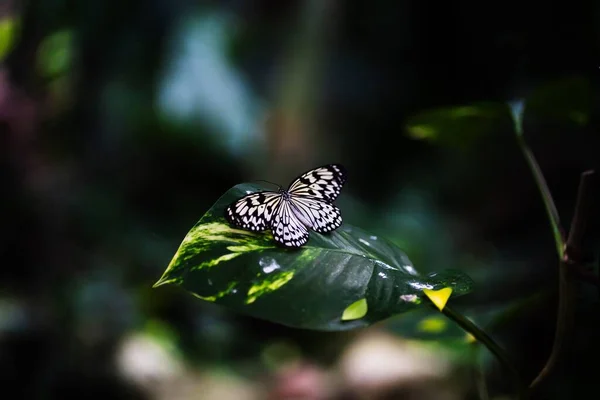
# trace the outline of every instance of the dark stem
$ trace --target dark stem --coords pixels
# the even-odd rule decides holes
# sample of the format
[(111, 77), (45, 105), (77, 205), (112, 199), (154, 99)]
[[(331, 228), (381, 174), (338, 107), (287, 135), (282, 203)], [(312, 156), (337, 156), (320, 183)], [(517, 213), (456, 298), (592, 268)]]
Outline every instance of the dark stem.
[(546, 363), (536, 378), (532, 382), (529, 388), (533, 389), (550, 376), (561, 357), (564, 353), (572, 332), (573, 317), (576, 295), (576, 278), (581, 276), (582, 267), (581, 262), (581, 255), (582, 243), (590, 208), (592, 203), (592, 191), (595, 171), (586, 171), (581, 176), (575, 210), (568, 238), (564, 248), (559, 272), (559, 293), (556, 330), (552, 350)]
[(600, 289), (600, 278), (593, 272), (584, 268), (583, 265), (577, 264), (572, 265), (573, 272), (578, 279), (584, 282), (597, 286), (598, 289)]
[(565, 261), (579, 263), (581, 256), (583, 239), (590, 212), (592, 202), (594, 197), (592, 192), (594, 188), (595, 174), (595, 170), (589, 170), (582, 173), (581, 175), (575, 211), (565, 250)]
[(483, 330), (473, 322), (461, 314), (456, 312), (451, 307), (447, 306), (442, 309), (442, 313), (459, 325), (463, 329), (474, 337), (477, 341), (485, 346), (511, 374), (513, 380), (518, 391), (518, 400), (524, 400), (527, 396), (527, 388), (522, 384), (519, 372), (501, 347)]
[(523, 153), (533, 175), (534, 179), (542, 197), (551, 226), (557, 252), (559, 259), (563, 257), (564, 246), (565, 242), (565, 235), (562, 227), (560, 223), (560, 218), (543, 174), (532, 152), (527, 145), (523, 136), (521, 135), (517, 135), (518, 143)]

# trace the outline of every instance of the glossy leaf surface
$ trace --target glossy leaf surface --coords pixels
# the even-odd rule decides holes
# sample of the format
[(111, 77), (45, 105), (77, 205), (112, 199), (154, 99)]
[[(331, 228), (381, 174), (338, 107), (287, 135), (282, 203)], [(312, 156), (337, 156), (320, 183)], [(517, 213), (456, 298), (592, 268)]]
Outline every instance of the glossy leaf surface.
[[(395, 314), (403, 313), (421, 305), (430, 305), (422, 289), (438, 290), (447, 287), (452, 288), (453, 297), (467, 293), (471, 287), (471, 279), (458, 271), (446, 271), (420, 277), (406, 255), (397, 247), (386, 240), (344, 223), (338, 230), (324, 236), (311, 231), (309, 242), (300, 248), (289, 250), (276, 246), (270, 232), (255, 233), (234, 228), (223, 217), (226, 206), (243, 195), (263, 189), (256, 184), (240, 184), (227, 191), (187, 234), (162, 277), (155, 285), (177, 284), (204, 300), (224, 305), (244, 314), (294, 327), (323, 330), (343, 330), (366, 326)], [(347, 308), (361, 299), (365, 299), (367, 311), (361, 318), (345, 320), (341, 317)]]

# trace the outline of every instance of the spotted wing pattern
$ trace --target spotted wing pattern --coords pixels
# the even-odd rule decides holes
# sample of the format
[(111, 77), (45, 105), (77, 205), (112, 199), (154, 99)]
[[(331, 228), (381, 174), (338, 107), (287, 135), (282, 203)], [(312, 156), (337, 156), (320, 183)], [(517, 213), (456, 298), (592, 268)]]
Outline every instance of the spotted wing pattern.
[(330, 203), (336, 199), (340, 192), (342, 187), (346, 181), (347, 177), (347, 173), (344, 167), (339, 164), (331, 164), (310, 170), (294, 180), (288, 189), (289, 193), (294, 196), (310, 197), (324, 200)]
[(276, 242), (286, 247), (300, 247), (308, 241), (309, 233), (307, 228), (297, 216), (291, 204), (291, 200), (283, 199), (277, 212), (274, 216), (272, 226), (272, 233)]
[(342, 222), (341, 214), (339, 208), (329, 203), (311, 198), (306, 198), (297, 196), (293, 196), (290, 200), (294, 208), (296, 216), (307, 226), (319, 233), (326, 233), (334, 230), (340, 226)]
[(254, 231), (263, 231), (272, 227), (273, 216), (277, 211), (282, 199), (282, 195), (276, 192), (264, 191), (247, 195), (241, 198), (227, 207), (225, 214), (226, 218), (230, 223), (243, 229)]

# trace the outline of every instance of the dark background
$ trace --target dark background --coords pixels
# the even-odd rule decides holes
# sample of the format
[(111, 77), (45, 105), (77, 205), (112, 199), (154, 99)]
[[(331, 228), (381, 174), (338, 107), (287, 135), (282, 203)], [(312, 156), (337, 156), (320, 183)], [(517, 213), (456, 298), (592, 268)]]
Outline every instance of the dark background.
[[(584, 81), (585, 123), (549, 118), (525, 118), (525, 134), (549, 184), (565, 227), (571, 220), (580, 172), (600, 165), (598, 96), (600, 65), (600, 8), (592, 1), (552, 3), (391, 1), (223, 1), (159, 0), (108, 2), (49, 0), (23, 2), (5, 0), (0, 5), (0, 17), (17, 25), (0, 70), (0, 378), (4, 390), (14, 390), (13, 398), (51, 399), (74, 395), (96, 398), (161, 398), (157, 391), (131, 382), (116, 364), (126, 338), (154, 338), (203, 379), (215, 369), (248, 385), (271, 379), (262, 355), (269, 344), (283, 339), (297, 347), (306, 361), (330, 366), (354, 335), (299, 331), (241, 316), (198, 300), (176, 288), (150, 289), (167, 265), (187, 231), (228, 187), (253, 179), (266, 179), (285, 184), (300, 172), (323, 163), (342, 162), (351, 173), (340, 202), (346, 222), (390, 238), (404, 250), (420, 271), (462, 268), (476, 280), (475, 291), (460, 304), (490, 310), (543, 292), (547, 296), (494, 331), (529, 380), (537, 374), (549, 352), (554, 328), (557, 263), (551, 232), (539, 193), (508, 123), (467, 145), (448, 146), (412, 139), (405, 130), (410, 117), (431, 109), (485, 101), (501, 103), (528, 95), (537, 87), (566, 79)], [(574, 345), (542, 398), (558, 398), (597, 391), (598, 292), (586, 285), (581, 290)], [(585, 250), (592, 261), (598, 259), (598, 210), (589, 219)], [(498, 367), (489, 368), (491, 393), (510, 389)]]

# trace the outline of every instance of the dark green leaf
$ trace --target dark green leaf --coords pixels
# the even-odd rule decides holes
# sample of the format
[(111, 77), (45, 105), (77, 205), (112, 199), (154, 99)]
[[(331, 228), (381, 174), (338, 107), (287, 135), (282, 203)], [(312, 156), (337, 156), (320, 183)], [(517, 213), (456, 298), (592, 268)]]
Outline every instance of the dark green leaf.
[[(255, 233), (230, 227), (223, 216), (227, 205), (244, 195), (262, 189), (254, 184), (239, 184), (221, 197), (193, 228), (189, 231), (167, 269), (155, 287), (164, 284), (178, 284), (202, 299), (224, 305), (245, 314), (294, 327), (323, 330), (342, 330), (366, 326), (395, 314), (408, 311), (428, 301), (421, 291), (425, 288), (434, 289), (452, 287), (454, 297), (469, 292), (473, 281), (457, 270), (419, 276), (404, 253), (386, 240), (346, 224), (331, 234), (323, 235), (312, 232), (308, 243), (300, 249), (287, 250), (276, 246), (270, 232)], [(349, 306), (364, 298), (368, 312), (361, 318), (344, 321), (341, 316)]]
[(588, 122), (592, 104), (592, 88), (591, 84), (587, 79), (580, 77), (571, 77), (547, 83), (534, 90), (532, 94), (528, 96), (526, 100), (525, 113), (527, 117), (533, 117), (546, 120), (563, 121), (567, 121), (575, 123), (579, 125), (584, 125)]
[(407, 132), (412, 138), (427, 140), (437, 143), (465, 147), (486, 136), (503, 126), (511, 126), (511, 117), (507, 106), (500, 103), (483, 103), (456, 107), (441, 108), (423, 112), (411, 118), (407, 124)]

